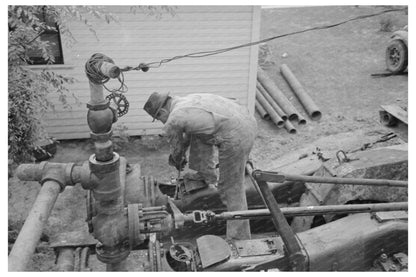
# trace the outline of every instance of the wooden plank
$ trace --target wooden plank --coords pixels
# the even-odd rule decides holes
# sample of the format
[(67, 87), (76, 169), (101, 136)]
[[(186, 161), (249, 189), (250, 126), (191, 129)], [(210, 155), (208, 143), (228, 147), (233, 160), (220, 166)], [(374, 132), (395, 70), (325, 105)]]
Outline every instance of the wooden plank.
[(391, 105), (381, 105), (381, 108), (398, 119), (406, 124), (408, 124), (408, 112), (404, 110), (404, 109), (397, 105), (393, 105), (395, 104)]

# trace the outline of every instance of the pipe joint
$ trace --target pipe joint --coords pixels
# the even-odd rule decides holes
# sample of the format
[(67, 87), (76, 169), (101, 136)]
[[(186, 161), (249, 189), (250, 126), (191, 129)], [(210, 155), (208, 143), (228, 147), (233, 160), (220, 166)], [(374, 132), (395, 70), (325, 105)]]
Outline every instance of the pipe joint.
[(95, 154), (91, 155), (89, 159), (89, 167), (92, 173), (97, 175), (109, 173), (116, 171), (119, 168), (120, 164), (120, 155), (115, 152), (113, 152), (113, 157), (110, 161), (102, 162), (98, 161)]
[(110, 215), (106, 214), (100, 214), (94, 217), (92, 222), (94, 227), (94, 236), (99, 242), (96, 247), (97, 258), (104, 263), (117, 263), (127, 258), (130, 252), (128, 229), (127, 214), (123, 211)]
[(80, 168), (73, 163), (55, 163), (43, 162), (39, 164), (23, 164), (18, 167), (17, 171), (17, 175), (20, 180), (29, 181), (38, 181), (42, 185), (47, 181), (54, 181), (58, 183), (61, 188), (62, 192), (66, 186), (71, 186), (75, 185), (78, 181), (77, 177), (80, 173)]
[(90, 138), (94, 141), (96, 141), (103, 142), (111, 139), (113, 133), (111, 129), (109, 132), (103, 133), (96, 133), (90, 132)]
[(45, 182), (49, 181), (53, 181), (59, 184), (60, 188), (60, 192), (63, 192), (66, 186), (65, 177), (65, 175), (61, 166), (55, 166), (57, 167), (52, 167), (47, 170), (43, 177), (39, 182), (42, 186)]

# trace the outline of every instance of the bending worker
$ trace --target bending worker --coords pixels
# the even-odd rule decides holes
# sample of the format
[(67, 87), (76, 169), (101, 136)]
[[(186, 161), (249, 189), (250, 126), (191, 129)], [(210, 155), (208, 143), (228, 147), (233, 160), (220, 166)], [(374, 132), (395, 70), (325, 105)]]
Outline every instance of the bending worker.
[[(186, 152), (189, 146), (189, 168), (197, 171), (205, 180), (207, 184), (213, 184), (217, 182), (216, 164), (214, 158), (216, 148), (218, 148), (219, 174), (218, 188), (222, 201), (229, 211), (248, 210), (244, 184), (245, 166), (257, 132), (257, 125), (254, 116), (250, 115), (246, 108), (227, 98), (211, 94), (191, 94), (184, 97), (171, 96), (154, 92), (145, 104), (144, 109), (154, 120), (159, 119), (164, 125), (163, 130), (171, 146), (171, 154), (169, 158), (169, 164), (175, 166), (178, 170), (182, 170), (186, 163)], [(227, 239), (250, 239), (250, 228), (248, 220), (227, 221)]]

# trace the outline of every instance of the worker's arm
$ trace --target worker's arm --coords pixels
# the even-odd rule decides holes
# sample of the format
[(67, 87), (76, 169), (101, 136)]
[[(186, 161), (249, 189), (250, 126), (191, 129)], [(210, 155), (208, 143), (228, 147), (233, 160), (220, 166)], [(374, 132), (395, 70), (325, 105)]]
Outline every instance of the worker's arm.
[(169, 160), (176, 168), (181, 168), (183, 164), (186, 159), (185, 155), (188, 148), (190, 144), (190, 139), (184, 132), (184, 126), (182, 126), (181, 122), (176, 120), (174, 118), (167, 121), (163, 129), (164, 132), (170, 145), (171, 150), (171, 154)]

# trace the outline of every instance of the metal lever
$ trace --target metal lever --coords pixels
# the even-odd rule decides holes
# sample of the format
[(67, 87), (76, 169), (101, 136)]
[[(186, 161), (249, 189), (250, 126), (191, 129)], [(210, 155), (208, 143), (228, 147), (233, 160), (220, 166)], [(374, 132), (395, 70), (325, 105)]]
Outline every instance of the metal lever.
[(268, 186), (267, 182), (260, 180), (256, 178), (256, 171), (254, 171), (253, 176), (259, 187), (261, 192), (262, 197), (266, 205), (269, 209), (271, 214), (272, 220), (275, 226), (278, 233), (281, 237), (286, 247), (288, 254), (291, 267), (293, 271), (304, 271), (306, 266), (305, 265), (306, 257), (303, 255), (301, 246), (294, 232), (289, 225), (287, 221), (279, 207), (277, 202)]

